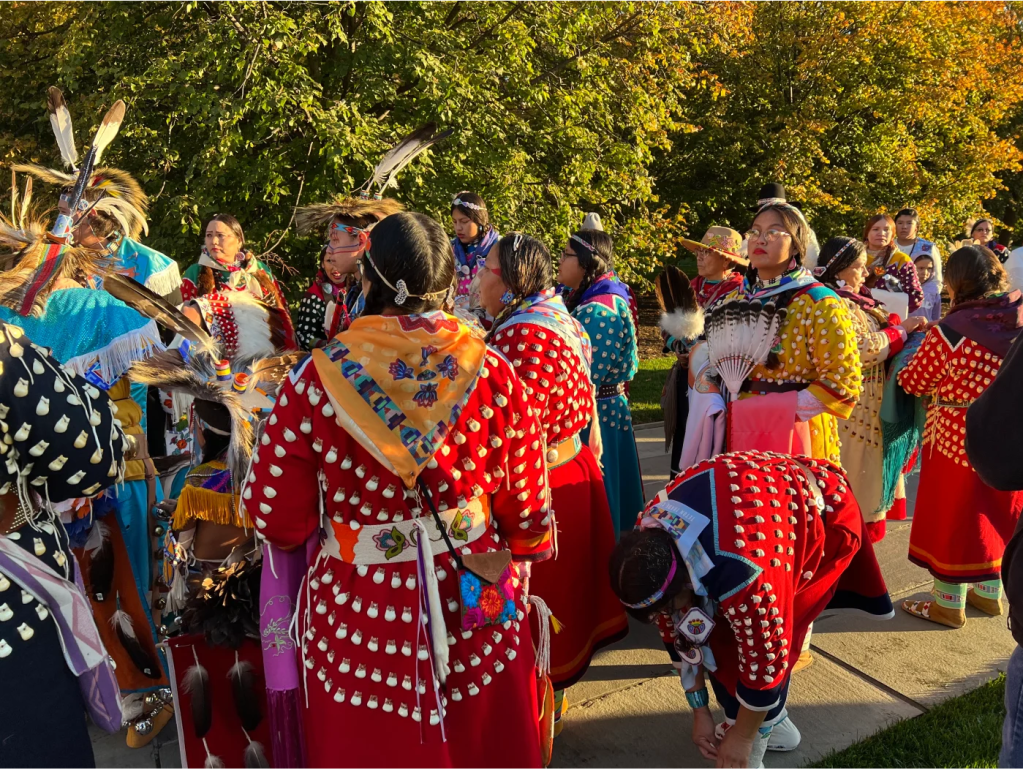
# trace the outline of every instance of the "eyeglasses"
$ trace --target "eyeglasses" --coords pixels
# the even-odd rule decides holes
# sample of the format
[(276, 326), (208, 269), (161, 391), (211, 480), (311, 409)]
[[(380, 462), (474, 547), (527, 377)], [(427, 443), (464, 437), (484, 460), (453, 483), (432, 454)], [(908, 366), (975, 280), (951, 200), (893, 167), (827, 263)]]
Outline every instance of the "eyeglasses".
[(578, 259), (578, 255), (574, 253), (571, 253), (566, 250), (561, 255), (560, 259), (562, 262), (570, 259), (574, 258)]
[[(766, 241), (769, 243), (773, 242), (784, 236), (791, 237), (790, 233), (783, 229), (777, 228), (769, 228), (763, 235)], [(745, 233), (745, 237), (751, 242), (759, 239), (763, 233), (758, 228), (753, 228)]]

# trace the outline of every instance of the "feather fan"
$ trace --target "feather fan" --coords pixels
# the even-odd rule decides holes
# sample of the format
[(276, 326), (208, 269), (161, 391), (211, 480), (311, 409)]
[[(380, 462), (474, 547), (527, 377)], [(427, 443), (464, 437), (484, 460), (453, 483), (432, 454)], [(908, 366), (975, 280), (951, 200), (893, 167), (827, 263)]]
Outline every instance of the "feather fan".
[(67, 167), (74, 169), (78, 160), (78, 156), (74, 140), (71, 117), (62, 93), (58, 88), (51, 86), (47, 92), (47, 106), (51, 126), (54, 132), (62, 160)]
[(132, 279), (112, 271), (107, 271), (103, 276), (103, 288), (116, 298), (173, 332), (189, 340), (198, 344), (200, 348), (212, 352), (215, 347), (214, 341), (204, 329), (190, 319), (180, 310), (165, 299), (143, 285)]
[(119, 608), (111, 617), (110, 622), (115, 631), (119, 641), (137, 669), (147, 677), (151, 679), (159, 679), (162, 674), (160, 665), (142, 645), (135, 632), (131, 616)]
[(89, 556), (89, 584), (92, 597), (97, 601), (102, 602), (110, 594), (114, 578), (115, 558), (112, 546), (109, 541), (109, 533), (106, 523), (96, 519), (85, 544), (85, 550)]
[(236, 652), (236, 663), (228, 670), (228, 678), (230, 679), (234, 704), (243, 728), (247, 731), (252, 731), (256, 729), (262, 720), (263, 716), (260, 703), (262, 693), (259, 689), (252, 664), (247, 661), (238, 661)]
[(433, 135), (437, 127), (435, 123), (430, 122), (420, 127), (405, 137), (380, 160), (374, 169), (371, 178), (362, 188), (368, 193), (376, 186), (381, 194), (387, 187), (396, 183), (396, 177), (412, 160), (434, 144), (451, 135), (454, 131), (450, 129), (438, 135)]
[(183, 690), (190, 695), (190, 709), (195, 736), (200, 739), (204, 738), (211, 728), (212, 722), (212, 710), (209, 675), (206, 669), (197, 662), (186, 670), (183, 680)]
[(733, 400), (738, 397), (741, 387), (756, 365), (764, 363), (775, 343), (779, 329), (786, 315), (786, 310), (777, 308), (773, 302), (763, 303), (759, 301), (733, 300), (719, 305), (709, 314), (706, 324), (706, 334), (710, 360)]

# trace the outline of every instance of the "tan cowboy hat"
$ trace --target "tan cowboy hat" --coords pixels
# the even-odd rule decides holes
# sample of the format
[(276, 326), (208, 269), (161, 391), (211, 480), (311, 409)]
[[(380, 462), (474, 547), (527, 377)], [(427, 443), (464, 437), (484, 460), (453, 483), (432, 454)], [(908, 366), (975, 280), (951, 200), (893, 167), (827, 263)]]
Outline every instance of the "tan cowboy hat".
[(740, 253), (743, 238), (738, 232), (730, 228), (719, 226), (711, 226), (706, 232), (701, 242), (697, 242), (689, 239), (681, 239), (681, 244), (695, 254), (701, 249), (709, 250), (739, 265), (748, 266), (750, 261)]

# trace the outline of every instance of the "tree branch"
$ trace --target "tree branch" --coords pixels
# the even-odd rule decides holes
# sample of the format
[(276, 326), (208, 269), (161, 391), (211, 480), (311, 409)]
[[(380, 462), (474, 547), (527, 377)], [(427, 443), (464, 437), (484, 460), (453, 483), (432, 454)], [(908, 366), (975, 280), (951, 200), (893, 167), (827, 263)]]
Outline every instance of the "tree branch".
[(590, 46), (565, 59), (546, 71), (537, 75), (530, 81), (530, 85), (535, 85), (543, 79), (560, 71), (573, 62), (592, 51), (599, 45), (610, 42), (627, 34), (632, 31), (631, 24), (641, 17), (643, 11), (636, 11), (614, 29), (597, 40)]

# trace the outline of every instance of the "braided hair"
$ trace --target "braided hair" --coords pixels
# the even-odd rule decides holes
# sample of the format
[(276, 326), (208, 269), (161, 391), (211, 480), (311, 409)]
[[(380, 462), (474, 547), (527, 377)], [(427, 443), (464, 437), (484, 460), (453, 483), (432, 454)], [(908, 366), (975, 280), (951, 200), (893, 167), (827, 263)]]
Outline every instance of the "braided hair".
[(517, 303), (526, 297), (550, 288), (554, 285), (551, 269), (552, 262), (549, 251), (541, 241), (530, 236), (514, 232), (505, 235), (496, 243), (502, 282), (514, 296), (513, 302), (507, 304), (494, 321), (488, 339), (499, 329), (502, 324), (517, 308)]
[(585, 272), (579, 287), (571, 292), (566, 299), (567, 310), (572, 311), (578, 306), (582, 297), (598, 277), (614, 269), (613, 239), (605, 231), (590, 229), (584, 229), (574, 232), (569, 242), (578, 257), (580, 266)]

